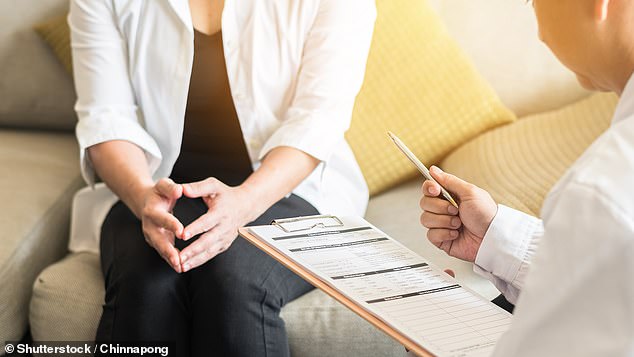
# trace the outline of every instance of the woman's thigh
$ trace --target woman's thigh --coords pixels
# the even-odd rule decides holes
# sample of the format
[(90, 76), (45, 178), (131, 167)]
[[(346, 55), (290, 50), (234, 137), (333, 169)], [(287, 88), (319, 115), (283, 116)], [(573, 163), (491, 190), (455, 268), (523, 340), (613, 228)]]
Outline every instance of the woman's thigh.
[[(190, 272), (189, 289), (192, 307), (197, 312), (192, 315), (192, 354), (196, 355), (195, 351), (211, 348), (220, 348), (228, 355), (271, 355), (282, 356), (287, 354), (288, 348), (284, 324), (279, 315), (280, 309), (287, 303), (311, 290), (312, 286), (257, 248), (239, 236), (228, 250)], [(292, 195), (277, 203), (250, 225), (270, 224), (273, 219), (318, 214), (316, 209), (298, 196)]]
[[(104, 275), (106, 291), (105, 302), (97, 336), (97, 341), (134, 340), (176, 342), (188, 341), (187, 330), (190, 318), (189, 300), (185, 278), (174, 271), (144, 239), (141, 223), (123, 202), (118, 202), (111, 209), (102, 226), (100, 246), (102, 269)], [(176, 204), (192, 215), (200, 214), (199, 207), (183, 201)]]
[[(229, 249), (201, 266), (185, 274), (177, 274), (144, 240), (141, 223), (123, 203), (119, 202), (111, 210), (102, 228), (101, 249), (102, 268), (106, 282), (106, 303), (97, 336), (98, 341), (119, 340), (174, 341), (181, 352), (187, 349), (195, 355), (197, 351), (207, 351), (211, 348), (236, 356), (245, 355), (253, 356), (264, 353), (283, 356), (288, 353), (286, 334), (279, 312), (283, 305), (311, 290), (312, 286), (242, 238), (237, 238)], [(274, 205), (250, 225), (270, 224), (273, 219), (316, 214), (317, 210), (301, 198), (291, 195)], [(184, 198), (177, 202), (174, 213), (185, 226), (206, 212), (207, 208), (201, 200)], [(195, 240), (183, 242), (177, 240), (176, 245), (180, 250)], [(185, 341), (190, 341), (190, 346), (183, 346)]]

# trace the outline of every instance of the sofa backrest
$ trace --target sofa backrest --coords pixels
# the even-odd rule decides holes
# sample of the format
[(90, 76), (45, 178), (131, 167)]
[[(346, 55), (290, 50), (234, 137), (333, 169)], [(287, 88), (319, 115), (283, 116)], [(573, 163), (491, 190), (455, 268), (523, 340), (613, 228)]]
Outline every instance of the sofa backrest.
[(473, 61), (476, 67), (494, 88), (504, 103), (519, 116), (561, 107), (588, 95), (578, 84), (573, 74), (559, 63), (547, 47), (539, 40), (536, 21), (532, 6), (523, 0), (429, 0), (447, 25), (449, 31)]
[[(429, 0), (443, 19), (450, 32), (473, 61), (479, 70), (495, 89), (505, 104), (520, 116), (563, 106), (587, 95), (578, 85), (573, 75), (559, 63), (537, 36), (537, 27), (532, 8), (522, 0)], [(55, 58), (52, 52), (33, 30), (33, 25), (68, 11), (68, 0), (1, 0), (0, 8), (0, 127), (13, 127), (72, 130), (76, 121), (72, 107), (75, 99), (72, 80)]]
[(75, 96), (72, 80), (48, 47), (33, 29), (33, 25), (63, 14), (68, 11), (68, 0), (1, 0), (0, 5), (0, 127), (13, 127), (37, 129), (73, 130), (76, 120), (73, 108)]

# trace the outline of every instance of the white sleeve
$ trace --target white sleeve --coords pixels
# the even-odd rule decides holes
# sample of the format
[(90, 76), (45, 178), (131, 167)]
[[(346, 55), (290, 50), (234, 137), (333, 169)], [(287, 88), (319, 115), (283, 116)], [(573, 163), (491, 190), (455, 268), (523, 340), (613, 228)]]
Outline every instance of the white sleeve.
[(496, 348), (495, 356), (631, 356), (634, 351), (634, 286), (632, 282), (634, 271), (634, 218), (619, 206), (618, 200), (609, 200), (597, 188), (577, 183), (569, 183), (552, 203), (552, 209), (544, 219), (544, 235), (533, 261), (530, 272), (516, 307), (511, 328), (502, 337)]
[(324, 162), (328, 161), (337, 144), (344, 140), (344, 133), (349, 128), (355, 99), (362, 85), (376, 16), (375, 3), (371, 0), (321, 0), (317, 14), (311, 29), (307, 35), (304, 47), (295, 95), (291, 105), (282, 119), (279, 127), (265, 143), (259, 155), (260, 161), (273, 147), (288, 146), (296, 148)]
[(161, 154), (155, 141), (145, 130), (139, 122), (135, 97), (131, 86), (128, 69), (127, 45), (114, 21), (114, 14), (111, 1), (99, 0), (72, 0), (70, 6), (68, 21), (71, 32), (71, 42), (75, 85), (78, 98), (75, 107), (79, 120), (75, 130), (80, 148), (81, 173), (88, 184), (93, 185), (95, 180), (95, 174), (86, 152), (87, 148), (99, 143), (115, 140), (125, 140), (135, 144), (145, 151), (151, 171), (153, 173), (160, 164)]
[(543, 225), (540, 219), (503, 205), (498, 205), (498, 211), (486, 233), (475, 260), (474, 271), (478, 274), (490, 280), (509, 302), (515, 304), (521, 290), (533, 256), (543, 233)]

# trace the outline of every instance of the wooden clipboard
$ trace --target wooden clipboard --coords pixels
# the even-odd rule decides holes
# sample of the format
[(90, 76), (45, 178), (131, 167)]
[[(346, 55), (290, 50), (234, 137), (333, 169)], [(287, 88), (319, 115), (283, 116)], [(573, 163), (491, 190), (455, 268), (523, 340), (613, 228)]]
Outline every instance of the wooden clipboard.
[(248, 231), (248, 228), (240, 228), (239, 233), (242, 237), (258, 248), (263, 251), (317, 288), (321, 290), (376, 327), (391, 337), (404, 346), (404, 347), (422, 357), (433, 357), (436, 356), (424, 349), (407, 337), (401, 334), (396, 330), (358, 305), (352, 300), (334, 289), (322, 281), (317, 276), (290, 260)]

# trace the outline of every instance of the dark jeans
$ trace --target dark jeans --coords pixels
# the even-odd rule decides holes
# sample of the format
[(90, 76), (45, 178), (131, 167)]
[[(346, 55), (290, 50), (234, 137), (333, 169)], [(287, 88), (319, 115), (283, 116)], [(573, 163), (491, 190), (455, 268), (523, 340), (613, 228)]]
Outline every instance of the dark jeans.
[[(140, 222), (122, 202), (118, 202), (110, 211), (102, 227), (101, 238), (101, 261), (106, 287), (105, 303), (96, 338), (96, 342), (134, 341), (145, 342), (156, 341), (171, 342), (170, 356), (289, 356), (289, 350), (284, 322), (279, 315), (281, 308), (287, 303), (311, 290), (312, 286), (242, 238), (237, 238), (229, 249), (201, 266), (183, 274), (176, 273), (144, 239)], [(269, 224), (276, 218), (318, 214), (315, 208), (297, 196), (293, 195), (277, 203), (255, 221), (254, 225)], [(178, 200), (174, 212), (185, 226), (208, 210), (201, 199), (184, 199)], [(177, 247), (181, 249), (188, 244), (177, 239)]]

